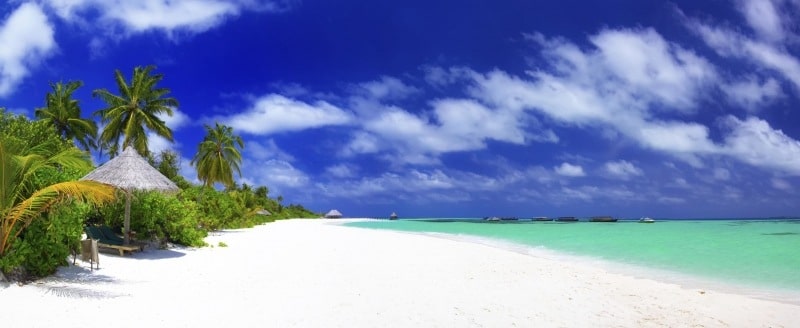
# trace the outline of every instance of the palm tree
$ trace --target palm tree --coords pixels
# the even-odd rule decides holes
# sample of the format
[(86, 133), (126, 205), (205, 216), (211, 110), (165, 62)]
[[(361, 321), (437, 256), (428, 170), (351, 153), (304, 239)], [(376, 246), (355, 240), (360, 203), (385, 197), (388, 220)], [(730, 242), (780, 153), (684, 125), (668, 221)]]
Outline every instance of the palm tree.
[(244, 144), (241, 137), (234, 135), (231, 127), (215, 123), (215, 128), (205, 125), (207, 133), (203, 141), (199, 144), (197, 153), (190, 164), (195, 165), (199, 180), (203, 181), (205, 187), (212, 187), (217, 181), (230, 188), (235, 185), (233, 178), (233, 169), (241, 176), (240, 168), (240, 164), (242, 160), (239, 150), (243, 148)]
[(155, 67), (151, 66), (135, 68), (129, 85), (119, 70), (115, 70), (115, 77), (119, 95), (115, 95), (105, 89), (94, 90), (93, 95), (100, 98), (106, 102), (108, 107), (94, 113), (100, 117), (105, 126), (100, 136), (101, 146), (109, 148), (109, 154), (112, 158), (117, 155), (120, 149), (131, 146), (145, 158), (149, 155), (146, 129), (170, 141), (173, 141), (172, 131), (157, 115), (163, 113), (173, 116), (173, 108), (178, 106), (177, 99), (165, 96), (170, 93), (169, 89), (156, 87), (163, 78), (163, 74), (151, 74)]
[(52, 92), (47, 93), (45, 100), (45, 107), (41, 108), (35, 110), (35, 117), (53, 126), (58, 134), (66, 140), (75, 140), (85, 151), (96, 147), (97, 127), (96, 123), (91, 120), (81, 118), (81, 110), (77, 100), (72, 98), (72, 94), (82, 85), (82, 81), (70, 81), (65, 84), (61, 82), (51, 83)]
[(84, 169), (91, 168), (91, 163), (88, 158), (88, 154), (73, 147), (54, 154), (49, 146), (41, 144), (29, 149), (24, 149), (8, 140), (0, 139), (0, 159), (2, 159), (0, 179), (0, 257), (4, 256), (15, 239), (37, 218), (62, 202), (78, 200), (100, 205), (113, 200), (115, 196), (115, 187), (92, 181), (72, 181), (53, 184), (39, 189), (35, 184), (36, 174), (42, 170), (53, 168), (65, 168)]

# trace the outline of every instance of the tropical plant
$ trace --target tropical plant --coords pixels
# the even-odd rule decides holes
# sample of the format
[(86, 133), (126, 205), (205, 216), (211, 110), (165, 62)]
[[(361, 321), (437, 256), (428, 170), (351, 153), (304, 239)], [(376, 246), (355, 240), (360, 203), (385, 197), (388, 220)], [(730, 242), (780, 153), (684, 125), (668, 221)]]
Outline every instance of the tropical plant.
[(45, 107), (41, 108), (35, 110), (35, 117), (53, 126), (57, 134), (63, 138), (69, 140), (75, 140), (85, 151), (96, 147), (95, 140), (97, 136), (97, 126), (95, 122), (91, 120), (81, 118), (81, 110), (78, 101), (72, 98), (73, 93), (82, 85), (82, 81), (70, 81), (65, 84), (61, 82), (51, 83), (52, 92), (47, 93), (45, 100)]
[(92, 167), (87, 154), (73, 147), (56, 153), (46, 144), (29, 148), (20, 147), (17, 143), (11, 142), (0, 136), (0, 159), (2, 159), (2, 173), (0, 177), (0, 259), (9, 251), (9, 247), (14, 241), (30, 224), (44, 213), (68, 200), (77, 200), (99, 205), (114, 199), (114, 188), (108, 185), (91, 181), (72, 181), (56, 183), (42, 187), (36, 185), (35, 178), (39, 172), (54, 168), (65, 168), (84, 169)]
[(135, 67), (130, 83), (126, 82), (125, 78), (119, 70), (115, 70), (115, 78), (118, 89), (119, 95), (115, 95), (105, 89), (94, 90), (93, 95), (105, 101), (108, 107), (96, 112), (105, 126), (99, 138), (102, 147), (107, 148), (110, 156), (115, 157), (121, 149), (131, 146), (142, 156), (147, 157), (149, 153), (148, 149), (147, 130), (168, 140), (173, 141), (172, 131), (158, 115), (160, 114), (173, 115), (173, 108), (178, 106), (177, 99), (165, 96), (170, 93), (169, 89), (156, 86), (163, 78), (163, 74), (152, 74), (156, 66)]
[(195, 165), (199, 180), (203, 182), (204, 186), (212, 187), (217, 181), (230, 188), (234, 186), (233, 172), (234, 170), (241, 175), (240, 166), (242, 159), (239, 149), (243, 149), (244, 145), (241, 137), (233, 134), (233, 128), (226, 126), (215, 122), (215, 128), (205, 125), (207, 133), (203, 141), (199, 144), (197, 153), (190, 163)]

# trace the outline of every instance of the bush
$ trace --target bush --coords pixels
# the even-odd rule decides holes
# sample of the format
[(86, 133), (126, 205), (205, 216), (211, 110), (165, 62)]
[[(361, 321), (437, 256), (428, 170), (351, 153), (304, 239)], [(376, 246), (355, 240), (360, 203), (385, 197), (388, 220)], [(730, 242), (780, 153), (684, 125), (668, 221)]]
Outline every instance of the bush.
[(7, 272), (19, 266), (24, 267), (28, 274), (34, 277), (41, 277), (53, 274), (59, 266), (68, 264), (67, 260), (72, 251), (78, 251), (83, 228), (84, 217), (91, 210), (87, 204), (76, 204), (53, 207), (54, 210), (38, 219), (33, 221), (13, 244), (9, 253), (4, 257), (0, 259), (0, 270)]
[[(205, 246), (204, 240), (207, 234), (200, 224), (204, 217), (199, 210), (197, 204), (192, 201), (182, 200), (172, 195), (167, 195), (157, 192), (135, 192), (132, 197), (130, 218), (131, 230), (136, 231), (138, 239), (153, 238), (161, 240), (165, 239), (175, 243), (190, 246)], [(119, 197), (117, 202), (101, 209), (102, 222), (112, 227), (123, 227), (124, 217), (125, 195)]]

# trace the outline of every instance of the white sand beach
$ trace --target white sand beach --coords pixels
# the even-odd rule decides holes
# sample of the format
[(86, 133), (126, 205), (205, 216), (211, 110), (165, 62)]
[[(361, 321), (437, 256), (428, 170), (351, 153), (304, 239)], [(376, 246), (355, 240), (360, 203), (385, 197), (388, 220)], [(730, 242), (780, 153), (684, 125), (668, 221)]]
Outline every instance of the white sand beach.
[[(248, 229), (222, 232), (206, 238), (215, 248), (151, 250), (129, 256), (101, 255), (100, 269), (90, 272), (87, 262), (61, 269), (56, 276), (23, 286), (0, 287), (0, 302), (2, 327), (320, 327), (796, 327), (800, 322), (800, 305), (763, 300), (706, 289), (690, 288), (608, 272), (585, 264), (543, 258), (478, 244), (404, 233), (343, 227), (333, 220), (287, 220)], [(216, 246), (222, 240), (228, 247)]]

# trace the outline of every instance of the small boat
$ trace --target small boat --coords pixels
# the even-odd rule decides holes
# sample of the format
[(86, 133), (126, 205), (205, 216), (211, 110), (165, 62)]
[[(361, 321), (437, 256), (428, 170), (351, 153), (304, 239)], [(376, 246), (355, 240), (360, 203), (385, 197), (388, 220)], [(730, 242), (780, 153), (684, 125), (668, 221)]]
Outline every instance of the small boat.
[(394, 212), (393, 211), (389, 217), (390, 220), (396, 220), (398, 219), (398, 215)]
[(504, 221), (516, 221), (519, 219), (516, 217), (501, 217), (500, 219)]
[(649, 217), (642, 217), (644, 218), (640, 218), (638, 222), (641, 223), (655, 223), (655, 220)]
[(580, 221), (575, 217), (559, 217), (554, 221), (563, 222), (575, 222)]
[(553, 219), (546, 217), (534, 217), (530, 220), (535, 221), (553, 221)]
[(496, 221), (500, 221), (502, 220), (498, 217), (489, 217), (484, 219), (487, 221), (491, 221), (496, 222)]
[(617, 219), (610, 216), (595, 216), (590, 218), (590, 222), (617, 222)]

